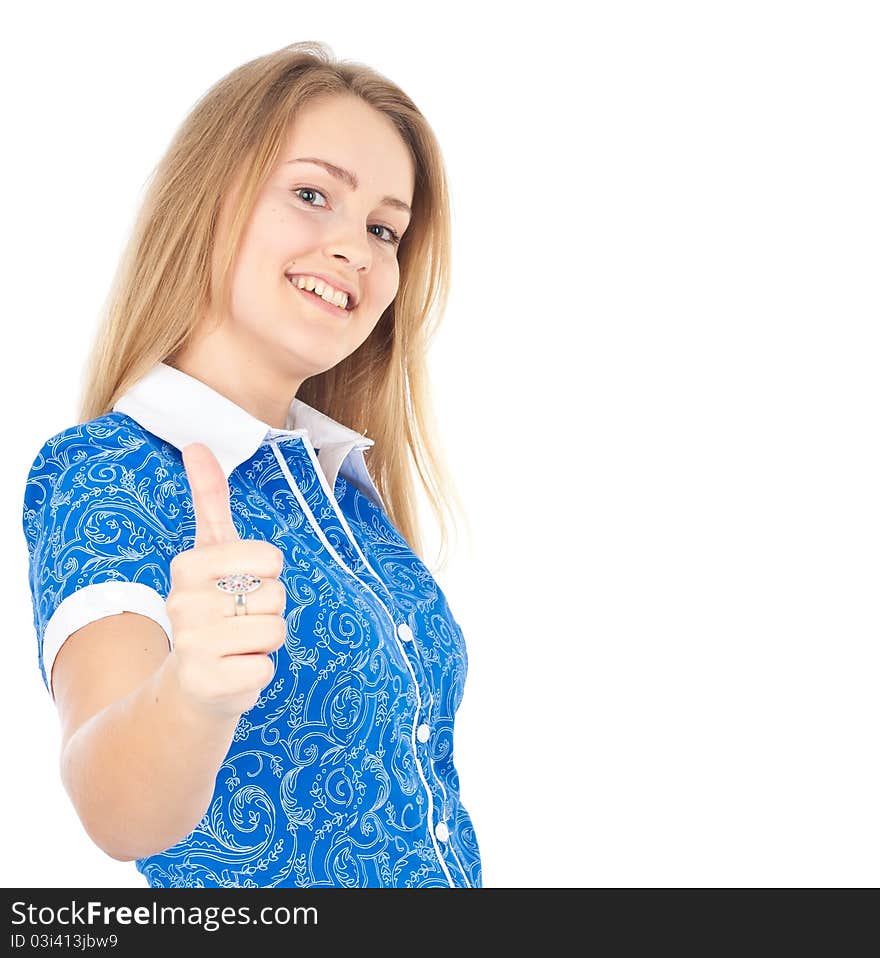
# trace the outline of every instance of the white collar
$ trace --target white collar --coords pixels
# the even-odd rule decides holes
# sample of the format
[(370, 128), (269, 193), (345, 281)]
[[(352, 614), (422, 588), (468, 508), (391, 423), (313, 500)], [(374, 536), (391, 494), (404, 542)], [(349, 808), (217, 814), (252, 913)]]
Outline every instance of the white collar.
[(201, 381), (161, 361), (114, 403), (113, 410), (129, 416), (150, 432), (181, 450), (191, 442), (203, 443), (213, 451), (228, 478), (235, 468), (254, 454), (264, 440), (305, 433), (318, 451), (318, 460), (332, 491), (339, 471), (347, 479), (352, 481), (382, 509), (384, 504), (365, 467), (363, 450), (374, 445), (374, 441), (336, 421), (297, 398), (292, 399), (285, 429), (274, 428), (256, 418), (232, 401)]

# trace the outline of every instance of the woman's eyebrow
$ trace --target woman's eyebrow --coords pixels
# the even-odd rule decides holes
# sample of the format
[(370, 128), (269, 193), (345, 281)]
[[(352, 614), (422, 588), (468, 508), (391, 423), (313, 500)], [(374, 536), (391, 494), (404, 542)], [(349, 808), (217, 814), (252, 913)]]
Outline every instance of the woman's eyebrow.
[[(343, 182), (354, 191), (358, 190), (359, 182), (354, 173), (320, 158), (308, 157), (288, 160), (284, 165), (297, 162), (303, 162), (312, 163), (320, 166), (337, 179)], [(412, 208), (403, 201), (391, 196), (386, 196), (381, 200), (382, 204), (398, 209), (412, 216)]]

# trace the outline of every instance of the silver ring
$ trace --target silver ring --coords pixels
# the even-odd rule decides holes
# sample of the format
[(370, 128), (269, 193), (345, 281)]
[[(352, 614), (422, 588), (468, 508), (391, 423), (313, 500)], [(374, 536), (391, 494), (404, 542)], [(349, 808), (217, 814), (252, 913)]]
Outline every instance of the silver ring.
[(220, 590), (234, 595), (235, 604), (234, 609), (234, 615), (247, 614), (247, 605), (246, 594), (258, 588), (263, 583), (259, 577), (242, 573), (230, 573), (216, 581), (216, 587)]

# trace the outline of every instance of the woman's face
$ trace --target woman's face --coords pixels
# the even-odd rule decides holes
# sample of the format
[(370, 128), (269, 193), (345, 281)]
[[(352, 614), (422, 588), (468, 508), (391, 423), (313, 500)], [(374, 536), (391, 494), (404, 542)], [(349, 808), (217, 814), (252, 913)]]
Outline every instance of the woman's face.
[[(335, 366), (363, 343), (398, 292), (399, 274), (396, 238), (403, 236), (410, 214), (393, 201), (412, 206), (415, 170), (408, 149), (388, 118), (354, 96), (333, 96), (310, 102), (295, 118), (277, 164), (256, 201), (233, 268), (231, 314), (223, 317), (223, 346), (236, 350), (250, 369), (263, 370), (272, 382), (281, 380), (297, 389), (303, 380)], [(291, 274), (324, 276), (337, 288), (341, 286), (355, 293), (356, 306), (350, 311), (325, 305), (318, 296), (295, 288), (287, 277)], [(324, 161), (352, 174), (358, 186), (337, 177), (326, 168), (303, 157)], [(218, 229), (225, 228), (223, 214)]]

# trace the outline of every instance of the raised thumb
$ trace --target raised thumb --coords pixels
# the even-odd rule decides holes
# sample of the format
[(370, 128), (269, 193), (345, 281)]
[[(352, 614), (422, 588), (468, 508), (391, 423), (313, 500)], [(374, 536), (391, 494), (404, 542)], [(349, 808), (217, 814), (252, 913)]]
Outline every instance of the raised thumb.
[(191, 443), (182, 450), (183, 461), (192, 496), (196, 524), (195, 547), (212, 544), (240, 540), (234, 525), (230, 506), (228, 481), (217, 458), (207, 446), (201, 443)]

